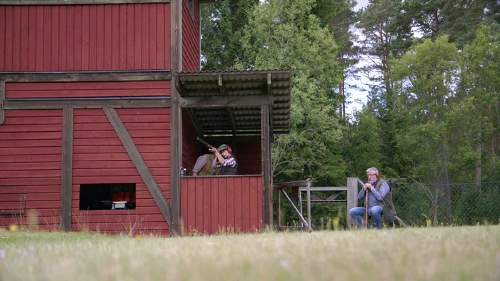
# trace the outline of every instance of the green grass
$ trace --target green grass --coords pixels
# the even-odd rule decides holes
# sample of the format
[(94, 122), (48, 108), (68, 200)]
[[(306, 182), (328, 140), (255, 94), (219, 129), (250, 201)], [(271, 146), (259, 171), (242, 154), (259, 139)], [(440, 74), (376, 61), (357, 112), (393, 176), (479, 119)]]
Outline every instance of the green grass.
[(500, 280), (500, 225), (490, 226), (423, 228), (373, 231), (352, 231), (297, 233), (275, 233), (167, 238), (150, 237), (132, 238), (124, 236), (110, 236), (86, 233), (0, 232), (0, 251), (4, 251), (5, 257), (0, 260), (0, 281), (31, 280), (70, 281), (89, 280), (311, 280)]

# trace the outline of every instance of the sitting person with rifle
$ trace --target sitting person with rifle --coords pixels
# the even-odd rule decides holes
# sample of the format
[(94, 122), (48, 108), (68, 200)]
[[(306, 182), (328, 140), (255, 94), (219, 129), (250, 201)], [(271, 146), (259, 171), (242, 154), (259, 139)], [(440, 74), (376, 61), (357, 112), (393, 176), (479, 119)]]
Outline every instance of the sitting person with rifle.
[(197, 140), (206, 146), (212, 154), (204, 154), (198, 157), (192, 171), (192, 176), (219, 175), (233, 175), (237, 174), (237, 162), (232, 154), (232, 150), (230, 146), (223, 144), (216, 149), (201, 138), (197, 137)]
[(349, 214), (359, 228), (363, 226), (363, 224), (368, 227), (368, 217), (370, 216), (372, 219), (373, 226), (378, 229), (382, 228), (382, 212), (392, 212), (384, 207), (386, 199), (391, 199), (386, 197), (390, 192), (390, 187), (387, 182), (380, 178), (378, 168), (372, 167), (367, 170), (368, 182), (364, 184), (363, 189), (361, 189), (358, 195), (358, 200), (364, 200), (366, 206), (362, 207), (354, 207), (349, 210)]
[(237, 175), (237, 162), (233, 155), (232, 156), (232, 151), (231, 147), (225, 144), (221, 144), (216, 150), (214, 147), (208, 148), (214, 155), (216, 159), (216, 165), (213, 174), (216, 175)]

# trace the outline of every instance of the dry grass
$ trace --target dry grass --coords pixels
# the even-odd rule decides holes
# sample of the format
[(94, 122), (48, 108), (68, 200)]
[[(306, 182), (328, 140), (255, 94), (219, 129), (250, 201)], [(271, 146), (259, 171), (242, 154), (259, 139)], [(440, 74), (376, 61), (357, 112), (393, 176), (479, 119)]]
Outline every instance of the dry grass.
[(33, 280), (72, 281), (87, 280), (304, 280), (500, 280), (500, 226), (492, 226), (426, 228), (372, 231), (354, 231), (299, 233), (268, 233), (248, 235), (231, 235), (172, 238), (103, 236), (89, 233), (70, 233), (0, 232), (0, 281)]

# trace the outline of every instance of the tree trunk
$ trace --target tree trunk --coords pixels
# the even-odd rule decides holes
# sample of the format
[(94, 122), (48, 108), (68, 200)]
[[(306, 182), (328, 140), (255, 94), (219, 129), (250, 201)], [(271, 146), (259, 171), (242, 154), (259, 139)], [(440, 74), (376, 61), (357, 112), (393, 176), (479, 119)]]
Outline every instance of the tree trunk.
[(346, 120), (346, 116), (345, 109), (346, 105), (345, 86), (345, 76), (342, 72), (342, 76), (339, 82), (339, 95), (341, 99), (341, 105), (340, 112), (341, 118), (344, 122), (348, 121)]
[(480, 188), (481, 186), (482, 160), (482, 145), (480, 141), (479, 140), (476, 144), (476, 153), (478, 154), (478, 158), (475, 163), (475, 184), (477, 188)]

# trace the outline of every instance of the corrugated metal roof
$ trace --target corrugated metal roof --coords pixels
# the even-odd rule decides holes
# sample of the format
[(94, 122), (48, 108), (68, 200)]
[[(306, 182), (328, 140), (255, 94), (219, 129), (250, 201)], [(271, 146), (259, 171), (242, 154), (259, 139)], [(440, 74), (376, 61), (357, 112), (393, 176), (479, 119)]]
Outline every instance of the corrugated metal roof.
[[(256, 71), (217, 71), (183, 72), (177, 75), (176, 87), (183, 98), (198, 97), (214, 97), (222, 99), (234, 98), (239, 96), (244, 97), (266, 98), (270, 96), (272, 101), (270, 121), (272, 130), (274, 134), (288, 133), (290, 125), (290, 109), (291, 71), (285, 70), (260, 70)], [(261, 115), (260, 106), (242, 105), (237, 107), (203, 108), (195, 108), (189, 109), (196, 126), (204, 135), (225, 134), (248, 135), (260, 135), (260, 119)]]

